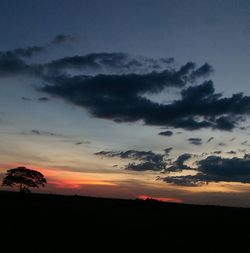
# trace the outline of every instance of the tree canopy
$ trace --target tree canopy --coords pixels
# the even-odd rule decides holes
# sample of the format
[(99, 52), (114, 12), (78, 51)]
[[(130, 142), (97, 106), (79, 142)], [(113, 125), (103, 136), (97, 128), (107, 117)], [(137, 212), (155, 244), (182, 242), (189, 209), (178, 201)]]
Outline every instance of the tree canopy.
[(30, 192), (29, 188), (33, 188), (44, 187), (47, 182), (47, 181), (43, 174), (38, 171), (29, 169), (25, 167), (16, 167), (18, 168), (9, 169), (6, 174), (6, 175), (3, 179), (2, 184), (3, 186), (18, 187), (20, 192)]

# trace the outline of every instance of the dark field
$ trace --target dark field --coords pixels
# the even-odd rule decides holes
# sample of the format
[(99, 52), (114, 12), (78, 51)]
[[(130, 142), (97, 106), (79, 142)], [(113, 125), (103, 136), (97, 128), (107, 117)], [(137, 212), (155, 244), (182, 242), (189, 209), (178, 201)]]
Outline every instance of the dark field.
[(176, 252), (180, 249), (184, 251), (195, 250), (212, 252), (219, 250), (233, 249), (237, 252), (250, 251), (244, 249), (249, 247), (250, 237), (250, 209), (207, 206), (201, 206), (165, 203), (151, 200), (121, 200), (72, 196), (33, 194), (20, 195), (20, 193), (0, 192), (1, 238), (1, 252), (104, 252), (119, 252), (123, 251), (132, 252), (136, 251), (140, 252), (153, 247), (149, 252)]

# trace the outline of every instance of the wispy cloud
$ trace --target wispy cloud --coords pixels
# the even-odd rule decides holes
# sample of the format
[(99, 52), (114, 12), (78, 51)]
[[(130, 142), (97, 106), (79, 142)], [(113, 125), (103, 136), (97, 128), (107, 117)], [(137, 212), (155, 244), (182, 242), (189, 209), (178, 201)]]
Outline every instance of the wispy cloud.
[(23, 132), (20, 134), (25, 135), (29, 135), (40, 136), (59, 137), (65, 137), (65, 135), (57, 133), (45, 131), (41, 130), (33, 129), (27, 132)]
[(190, 138), (186, 139), (188, 140), (190, 144), (197, 145), (201, 145), (202, 143), (202, 139), (200, 138)]

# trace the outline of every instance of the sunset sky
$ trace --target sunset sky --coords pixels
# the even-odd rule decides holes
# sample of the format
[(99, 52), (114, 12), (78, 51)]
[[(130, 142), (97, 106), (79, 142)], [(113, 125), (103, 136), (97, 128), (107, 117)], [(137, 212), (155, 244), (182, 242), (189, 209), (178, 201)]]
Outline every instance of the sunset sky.
[(0, 179), (8, 169), (23, 166), (41, 171), (48, 180), (47, 186), (39, 192), (121, 198), (141, 198), (150, 197), (163, 200), (188, 203), (239, 206), (250, 206), (250, 73), (250, 2), (246, 0), (95, 0), (2, 0), (0, 4), (0, 151)]

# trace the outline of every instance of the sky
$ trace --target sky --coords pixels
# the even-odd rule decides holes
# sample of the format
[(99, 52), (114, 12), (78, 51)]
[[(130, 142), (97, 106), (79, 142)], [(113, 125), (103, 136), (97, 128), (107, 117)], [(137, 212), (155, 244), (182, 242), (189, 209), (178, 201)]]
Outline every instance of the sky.
[(0, 4), (0, 92), (0, 179), (5, 175), (7, 169), (23, 166), (43, 172), (48, 181), (46, 187), (35, 191), (48, 193), (71, 194), (118, 198), (143, 198), (147, 197), (176, 202), (250, 207), (249, 197), (250, 191), (250, 120), (250, 78), (249, 74), (250, 58), (250, 3), (246, 0), (172, 0), (70, 0), (25, 0), (2, 0)]

